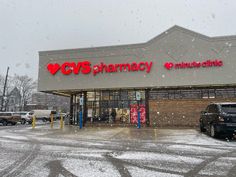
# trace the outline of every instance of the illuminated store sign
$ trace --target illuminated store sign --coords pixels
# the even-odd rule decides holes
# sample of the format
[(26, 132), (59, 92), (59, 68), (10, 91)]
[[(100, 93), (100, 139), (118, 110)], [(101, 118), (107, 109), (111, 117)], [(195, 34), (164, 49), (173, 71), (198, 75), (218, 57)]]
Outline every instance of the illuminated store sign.
[(102, 62), (98, 64), (96, 64), (92, 66), (90, 62), (88, 61), (84, 61), (82, 62), (64, 62), (63, 64), (53, 63), (49, 63), (47, 66), (48, 71), (53, 75), (54, 75), (60, 70), (61, 73), (65, 75), (76, 74), (88, 74), (92, 73), (94, 76), (98, 74), (107, 73), (126, 72), (137, 72), (142, 71), (148, 73), (149, 73), (152, 67), (152, 61), (150, 62), (141, 61), (141, 62), (122, 63), (110, 64), (106, 64)]
[(209, 60), (201, 62), (197, 61), (189, 62), (177, 62), (179, 63), (168, 62), (164, 63), (164, 67), (168, 70), (175, 69), (180, 69), (195, 68), (199, 68), (203, 67), (204, 68), (215, 67), (219, 67), (223, 66), (223, 61), (219, 59), (214, 59), (216, 60)]
[[(92, 65), (90, 61), (84, 61), (80, 62), (65, 62), (61, 64), (55, 63), (51, 63), (47, 64), (47, 68), (49, 72), (53, 75), (54, 75), (59, 71), (64, 75), (76, 74), (74, 75), (82, 74), (92, 74), (95, 76), (99, 74), (109, 73), (126, 72), (144, 72), (149, 73), (151, 70), (153, 63), (151, 60), (150, 62), (144, 61), (137, 62), (123, 63), (108, 64), (101, 62), (97, 64), (93, 65)], [(202, 61), (182, 62), (175, 62), (177, 63), (170, 62), (166, 62), (165, 61), (164, 66), (167, 70), (178, 69), (189, 69), (194, 68), (192, 69), (202, 68), (219, 67), (223, 66), (223, 61), (219, 59), (213, 59), (211, 60)]]

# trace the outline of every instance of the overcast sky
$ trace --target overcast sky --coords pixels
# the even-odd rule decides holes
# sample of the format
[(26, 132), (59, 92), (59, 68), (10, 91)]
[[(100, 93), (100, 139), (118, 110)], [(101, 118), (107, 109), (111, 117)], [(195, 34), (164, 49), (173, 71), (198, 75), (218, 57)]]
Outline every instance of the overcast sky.
[(140, 43), (145, 42), (158, 35), (174, 25), (178, 25), (191, 30), (210, 36), (236, 35), (236, 0), (0, 0), (0, 74), (5, 74), (8, 65), (10, 69), (9, 75), (16, 73), (20, 75), (26, 74), (36, 79), (38, 74), (38, 51), (60, 49), (93, 47), (126, 44)]

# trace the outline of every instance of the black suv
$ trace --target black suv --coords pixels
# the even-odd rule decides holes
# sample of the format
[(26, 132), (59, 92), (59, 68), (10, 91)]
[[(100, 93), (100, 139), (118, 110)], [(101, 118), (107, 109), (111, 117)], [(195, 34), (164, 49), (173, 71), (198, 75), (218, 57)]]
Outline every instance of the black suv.
[(221, 135), (233, 136), (236, 132), (236, 102), (234, 103), (213, 103), (207, 106), (206, 110), (201, 112), (200, 123), (200, 128), (201, 132), (207, 131), (213, 137), (217, 137)]

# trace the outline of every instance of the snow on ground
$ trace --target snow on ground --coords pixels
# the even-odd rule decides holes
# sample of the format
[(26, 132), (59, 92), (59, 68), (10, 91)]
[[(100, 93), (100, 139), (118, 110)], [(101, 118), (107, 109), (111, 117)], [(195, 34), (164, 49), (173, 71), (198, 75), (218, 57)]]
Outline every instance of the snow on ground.
[(19, 151), (23, 151), (27, 150), (31, 148), (31, 145), (27, 143), (16, 141), (10, 140), (0, 139), (0, 149), (3, 150), (3, 149), (6, 150), (10, 150), (15, 151), (15, 150)]
[(158, 140), (158, 142), (169, 142), (179, 144), (184, 144), (201, 145), (205, 145), (209, 146), (210, 145), (215, 146), (228, 145), (232, 146), (232, 145), (236, 146), (236, 142), (230, 142), (230, 145), (229, 142), (216, 139), (210, 137), (204, 134), (200, 133), (199, 134), (196, 130), (193, 130), (197, 132), (194, 133), (192, 134), (187, 131), (184, 134), (184, 130), (182, 134), (173, 134), (161, 137)]
[(201, 170), (199, 174), (204, 175), (222, 176), (227, 176), (228, 171), (233, 167), (235, 166), (236, 162), (236, 157), (227, 157), (223, 158), (220, 158), (213, 162), (212, 162), (204, 167), (205, 168)]
[(51, 160), (52, 160), (52, 158), (44, 156), (39, 156), (33, 160), (30, 165), (31, 166), (27, 166), (21, 173), (20, 175), (19, 173), (19, 177), (27, 177), (25, 176), (34, 177), (44, 177), (48, 176), (50, 171), (45, 165), (45, 164)]
[(17, 160), (21, 157), (22, 157), (22, 154), (11, 152), (11, 153), (3, 151), (0, 151), (0, 158), (1, 156), (0, 165), (0, 170), (1, 168), (0, 172), (6, 168), (11, 165)]
[(120, 177), (120, 176), (119, 172), (115, 169), (116, 168), (109, 163), (110, 162), (102, 161), (85, 160), (75, 159), (77, 160), (72, 159), (70, 160), (64, 160), (63, 162), (63, 166), (68, 170), (75, 175), (82, 177)]
[(64, 152), (68, 154), (69, 156), (69, 154), (76, 155), (78, 153), (103, 153), (108, 152), (108, 150), (102, 149), (97, 149), (85, 148), (75, 147), (65, 146), (49, 145), (45, 145), (40, 148), (40, 150), (43, 152)]
[(12, 135), (8, 135), (6, 136), (2, 136), (0, 137), (6, 138), (18, 140), (27, 140), (29, 139), (23, 136), (14, 135), (10, 136)]
[[(31, 176), (78, 176), (94, 176), (99, 177), (122, 176), (122, 171), (129, 173), (133, 176), (144, 176), (157, 177), (161, 176), (172, 177), (179, 177), (184, 175), (208, 160), (210, 160), (200, 171), (199, 175), (210, 175), (214, 176), (219, 175), (226, 176), (236, 163), (235, 141), (231, 142), (214, 139), (193, 129), (183, 129), (179, 130), (159, 129), (161, 130), (146, 129), (140, 130), (132, 128), (114, 128), (110, 129), (106, 128), (102, 129), (90, 128), (79, 130), (75, 127), (71, 129), (65, 128), (65, 130), (54, 129), (50, 129), (50, 125), (46, 124), (46, 126), (38, 127), (34, 130), (30, 127), (4, 129), (0, 129), (1, 133), (0, 140), (0, 154), (1, 158), (0, 165), (0, 171), (16, 162), (18, 163), (16, 170), (21, 170), (20, 177)], [(21, 161), (22, 156), (27, 158)], [(228, 153), (226, 158), (224, 153)], [(211, 159), (217, 155), (216, 159)]]
[[(147, 160), (143, 160), (145, 161), (139, 162), (140, 164), (141, 165), (145, 167), (150, 167), (155, 169), (158, 170), (156, 171), (161, 170), (167, 171), (173, 173), (179, 172), (177, 173), (186, 173), (190, 171), (190, 170), (194, 168), (194, 165), (192, 164), (184, 164), (186, 163), (179, 164), (181, 163), (176, 163), (165, 161), (153, 161), (151, 162)], [(134, 161), (130, 161), (133, 162), (134, 164)]]
[(173, 151), (175, 151), (190, 152), (195, 154), (204, 155), (202, 154), (207, 154), (211, 153), (209, 154), (224, 153), (229, 152), (228, 150), (220, 149), (216, 149), (204, 147), (197, 146), (187, 145), (171, 145), (166, 148)]
[(165, 161), (177, 163), (197, 164), (201, 163), (203, 160), (199, 158), (189, 157), (177, 155), (171, 155), (163, 153), (163, 154), (156, 153), (142, 152), (141, 153), (137, 152), (125, 152), (120, 155), (116, 156), (116, 158), (120, 159), (124, 159), (141, 160), (159, 161)]
[(154, 171), (143, 169), (142, 169), (135, 167), (127, 166), (129, 167), (127, 167), (129, 171), (131, 174), (131, 176), (135, 176), (146, 177), (144, 176), (153, 177), (182, 177), (182, 175), (179, 175), (168, 173)]

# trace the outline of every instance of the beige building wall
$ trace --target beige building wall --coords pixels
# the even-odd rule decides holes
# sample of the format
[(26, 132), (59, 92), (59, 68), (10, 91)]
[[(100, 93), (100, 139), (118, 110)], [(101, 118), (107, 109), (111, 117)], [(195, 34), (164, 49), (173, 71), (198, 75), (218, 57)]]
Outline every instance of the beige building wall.
[[(201, 86), (224, 85), (236, 85), (236, 60), (236, 36), (222, 37), (215, 37), (211, 38), (177, 26), (175, 26), (146, 43), (130, 45), (81, 49), (77, 49), (39, 52), (39, 65), (38, 90), (49, 92), (57, 91), (65, 93), (80, 90), (108, 89), (126, 88), (149, 88), (172, 87), (186, 87)], [(91, 73), (86, 75), (78, 74), (63, 75), (60, 71), (53, 75), (47, 70), (47, 65), (50, 63), (78, 62), (79, 61), (90, 61), (92, 65), (102, 62), (107, 64), (140, 62), (142, 61), (154, 63), (149, 74), (144, 71), (134, 72), (122, 72), (98, 74), (95, 76)], [(210, 59), (211, 60), (219, 59), (223, 61), (223, 66), (219, 67), (176, 69), (167, 70), (163, 65), (167, 62), (177, 63), (198, 61), (202, 62)]]

